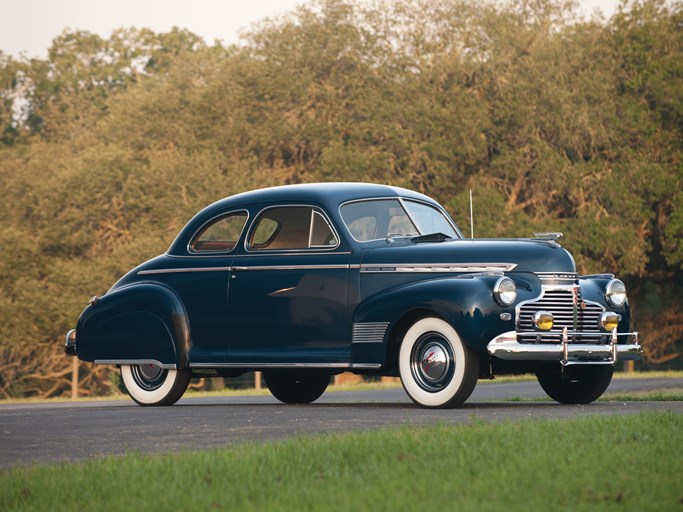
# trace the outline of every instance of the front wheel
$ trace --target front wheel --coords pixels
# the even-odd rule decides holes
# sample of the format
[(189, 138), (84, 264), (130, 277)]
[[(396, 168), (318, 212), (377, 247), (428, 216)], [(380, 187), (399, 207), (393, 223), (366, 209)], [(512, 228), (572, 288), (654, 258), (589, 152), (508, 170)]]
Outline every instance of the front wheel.
[(594, 401), (602, 395), (611, 382), (613, 371), (613, 365), (574, 365), (563, 368), (558, 364), (537, 372), (537, 379), (542, 388), (553, 400), (565, 404), (586, 404)]
[(280, 401), (289, 404), (301, 404), (313, 402), (323, 394), (329, 383), (330, 379), (330, 375), (326, 374), (303, 374), (273, 370), (264, 373), (266, 384), (271, 393)]
[(429, 317), (415, 322), (406, 333), (402, 341), (399, 354), (399, 372), (404, 389), (415, 403), (426, 408), (454, 408), (464, 403), (474, 390), (479, 374), (479, 355), (464, 344), (452, 326), (439, 318)]
[(153, 363), (132, 365), (121, 365), (120, 369), (123, 382), (130, 397), (138, 404), (144, 406), (161, 406), (172, 405), (180, 399), (188, 387), (191, 376), (190, 368), (180, 369), (164, 369)]

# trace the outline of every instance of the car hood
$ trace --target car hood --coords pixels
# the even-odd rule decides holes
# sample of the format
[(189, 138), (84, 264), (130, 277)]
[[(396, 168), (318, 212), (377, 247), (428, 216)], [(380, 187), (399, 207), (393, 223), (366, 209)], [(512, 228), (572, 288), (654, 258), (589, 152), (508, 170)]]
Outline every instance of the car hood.
[(405, 246), (398, 241), (392, 244), (370, 250), (363, 259), (362, 264), (365, 268), (377, 266), (381, 268), (393, 265), (417, 265), (424, 266), (441, 264), (462, 266), (462, 271), (478, 272), (483, 271), (548, 272), (563, 272), (572, 273), (576, 272), (575, 263), (570, 253), (554, 242), (534, 240), (508, 240), (502, 239), (494, 240), (461, 239), (439, 243), (409, 243)]

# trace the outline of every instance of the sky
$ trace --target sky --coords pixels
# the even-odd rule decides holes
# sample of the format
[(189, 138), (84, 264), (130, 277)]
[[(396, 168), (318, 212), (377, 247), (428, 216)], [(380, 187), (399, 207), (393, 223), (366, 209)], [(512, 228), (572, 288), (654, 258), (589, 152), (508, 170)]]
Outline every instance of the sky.
[[(149, 28), (156, 32), (167, 32), (174, 26), (187, 29), (203, 38), (208, 45), (218, 39), (227, 44), (239, 42), (239, 33), (260, 20), (290, 11), (308, 0), (0, 0), (0, 51), (15, 58), (22, 54), (29, 58), (46, 58), (51, 41), (65, 29), (86, 30), (107, 39), (115, 29), (123, 27)], [(598, 8), (607, 17), (613, 15), (619, 0), (579, 0), (583, 12), (588, 15)]]

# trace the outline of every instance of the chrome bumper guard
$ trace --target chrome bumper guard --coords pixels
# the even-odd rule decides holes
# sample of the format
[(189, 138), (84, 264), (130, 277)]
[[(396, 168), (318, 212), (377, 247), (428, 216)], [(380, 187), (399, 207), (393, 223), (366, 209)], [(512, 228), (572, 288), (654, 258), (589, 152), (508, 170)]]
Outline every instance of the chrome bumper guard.
[[(609, 337), (609, 342), (604, 344), (594, 344), (570, 343), (570, 338), (575, 335), (593, 335), (597, 333), (570, 332), (564, 327), (560, 343), (518, 343), (516, 331), (506, 332), (493, 339), (487, 346), (488, 353), (492, 356), (505, 360), (519, 360), (558, 361), (564, 366), (576, 364), (615, 364), (618, 359), (625, 360), (639, 360), (644, 352), (638, 342), (638, 332), (624, 333), (617, 333), (615, 328), (611, 333), (605, 333), (605, 337)], [(619, 336), (634, 337), (627, 343), (618, 344)]]
[(77, 356), (76, 349), (76, 330), (72, 328), (66, 335), (66, 339), (64, 347), (64, 351), (66, 355), (71, 356)]

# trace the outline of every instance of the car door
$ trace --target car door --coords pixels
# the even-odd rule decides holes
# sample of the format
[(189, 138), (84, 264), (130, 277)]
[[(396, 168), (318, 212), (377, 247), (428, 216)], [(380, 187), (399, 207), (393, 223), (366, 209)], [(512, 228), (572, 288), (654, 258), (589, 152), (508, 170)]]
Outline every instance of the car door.
[(254, 222), (240, 253), (236, 255), (232, 269), (228, 301), (229, 347), (229, 361), (235, 364), (258, 364), (328, 366), (349, 364), (350, 346), (348, 322), (348, 280), (350, 252), (321, 208), (313, 205), (275, 205), (263, 209)]

